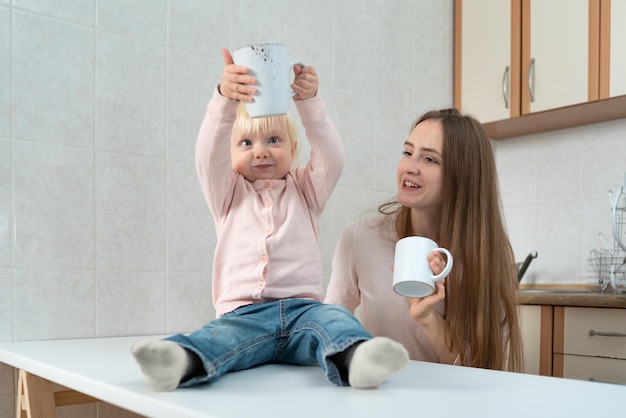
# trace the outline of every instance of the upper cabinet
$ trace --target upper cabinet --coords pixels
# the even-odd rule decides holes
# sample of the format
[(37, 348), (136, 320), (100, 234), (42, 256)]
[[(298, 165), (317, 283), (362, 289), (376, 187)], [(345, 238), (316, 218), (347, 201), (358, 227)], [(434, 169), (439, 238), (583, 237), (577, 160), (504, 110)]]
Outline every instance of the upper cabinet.
[(586, 102), (598, 98), (597, 74), (599, 21), (590, 22), (590, 16), (597, 17), (595, 1), (583, 0), (523, 0), (522, 8), (522, 115)]
[(626, 27), (610, 23), (626, 20), (626, 1), (594, 0), (455, 0), (455, 106), (475, 116), (481, 121), (492, 138), (504, 138), (626, 117)]
[(614, 0), (601, 2), (601, 35), (600, 58), (602, 70), (600, 74), (600, 98), (617, 97), (615, 96), (626, 95), (626, 25), (622, 24), (626, 21), (626, 1), (622, 0)]
[[(519, 16), (519, 11), (513, 12), (511, 2), (499, 0), (475, 0), (462, 2), (462, 13), (455, 16), (462, 21), (456, 26), (462, 30), (456, 32), (455, 62), (461, 64), (462, 74), (455, 69), (455, 77), (460, 76), (455, 85), (455, 102), (462, 101), (463, 107), (484, 123), (508, 118), (519, 115), (519, 57), (520, 51), (518, 41), (519, 22), (514, 29), (515, 16)], [(461, 39), (462, 54), (458, 43)], [(461, 2), (457, 1), (457, 13)], [(517, 58), (517, 65), (513, 62)]]

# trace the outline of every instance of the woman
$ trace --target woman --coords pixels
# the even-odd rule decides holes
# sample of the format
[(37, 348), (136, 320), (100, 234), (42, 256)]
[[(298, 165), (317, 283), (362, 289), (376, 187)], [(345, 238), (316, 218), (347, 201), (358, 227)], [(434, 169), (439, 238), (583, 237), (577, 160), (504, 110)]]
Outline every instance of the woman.
[[(398, 198), (379, 206), (377, 216), (358, 219), (350, 224), (342, 234), (333, 259), (333, 269), (325, 302), (344, 305), (353, 312), (359, 307), (359, 316), (366, 329), (374, 335), (390, 337), (404, 344), (413, 359), (513, 371), (522, 371), (522, 346), (515, 297), (517, 282), (513, 253), (504, 227), (500, 208), (495, 163), (489, 138), (478, 121), (453, 109), (428, 112), (415, 122), (406, 141), (397, 172)], [(454, 258), (454, 266), (446, 280), (437, 282), (435, 294), (422, 298), (405, 298), (392, 291), (392, 272), (395, 241), (411, 235), (430, 237), (442, 247), (449, 249)], [(434, 253), (429, 256), (429, 265), (435, 273), (441, 272), (444, 263), (441, 255)]]

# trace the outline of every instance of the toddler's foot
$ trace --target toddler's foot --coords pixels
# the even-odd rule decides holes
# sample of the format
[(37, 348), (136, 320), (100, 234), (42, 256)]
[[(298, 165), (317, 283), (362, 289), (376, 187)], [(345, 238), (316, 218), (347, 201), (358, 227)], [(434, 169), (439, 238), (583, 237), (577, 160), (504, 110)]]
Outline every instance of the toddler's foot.
[(156, 391), (172, 391), (176, 389), (186, 372), (189, 365), (189, 361), (187, 353), (181, 346), (171, 341), (163, 340), (143, 340), (134, 345), (131, 350), (133, 355), (139, 364), (144, 374), (145, 382), (149, 389)]
[(408, 353), (402, 344), (385, 337), (376, 337), (358, 345), (355, 350), (349, 368), (349, 382), (351, 386), (357, 389), (373, 389), (378, 387), (386, 379), (390, 376), (403, 368), (408, 364), (409, 358)]

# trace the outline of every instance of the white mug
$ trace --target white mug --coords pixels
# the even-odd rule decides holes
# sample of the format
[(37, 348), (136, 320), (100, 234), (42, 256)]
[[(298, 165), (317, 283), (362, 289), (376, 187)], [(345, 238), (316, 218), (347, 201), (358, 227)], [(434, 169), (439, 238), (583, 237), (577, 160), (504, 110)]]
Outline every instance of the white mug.
[(291, 71), (296, 64), (303, 65), (296, 61), (289, 61), (288, 46), (284, 44), (274, 43), (266, 43), (264, 44), (255, 44), (239, 48), (233, 51), (232, 55), (234, 64), (248, 67), (249, 74), (256, 78), (255, 87), (257, 91), (252, 102), (245, 102), (246, 109), (250, 117), (265, 117), (286, 114), (288, 109), (289, 101), (295, 94), (291, 89)]
[[(444, 248), (439, 248), (437, 243), (429, 238), (416, 236), (412, 236), (401, 239), (396, 243), (395, 250), (393, 276), (393, 288), (395, 292), (401, 295), (409, 297), (423, 297), (434, 293), (435, 287), (435, 282), (444, 278), (448, 275), (453, 265), (453, 258), (450, 252)], [(428, 255), (434, 251), (444, 253), (447, 257), (447, 262), (443, 271), (439, 275), (434, 275), (428, 264)]]

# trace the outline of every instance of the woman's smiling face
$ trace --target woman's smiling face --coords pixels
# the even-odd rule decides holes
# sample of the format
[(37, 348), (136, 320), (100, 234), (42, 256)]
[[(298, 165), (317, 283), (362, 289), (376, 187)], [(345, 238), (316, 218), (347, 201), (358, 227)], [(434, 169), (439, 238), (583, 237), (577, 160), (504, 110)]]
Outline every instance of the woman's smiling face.
[(415, 209), (439, 212), (442, 204), (443, 169), (443, 130), (440, 121), (428, 119), (418, 124), (413, 130), (404, 144), (404, 151), (397, 170), (398, 201), (401, 205)]

